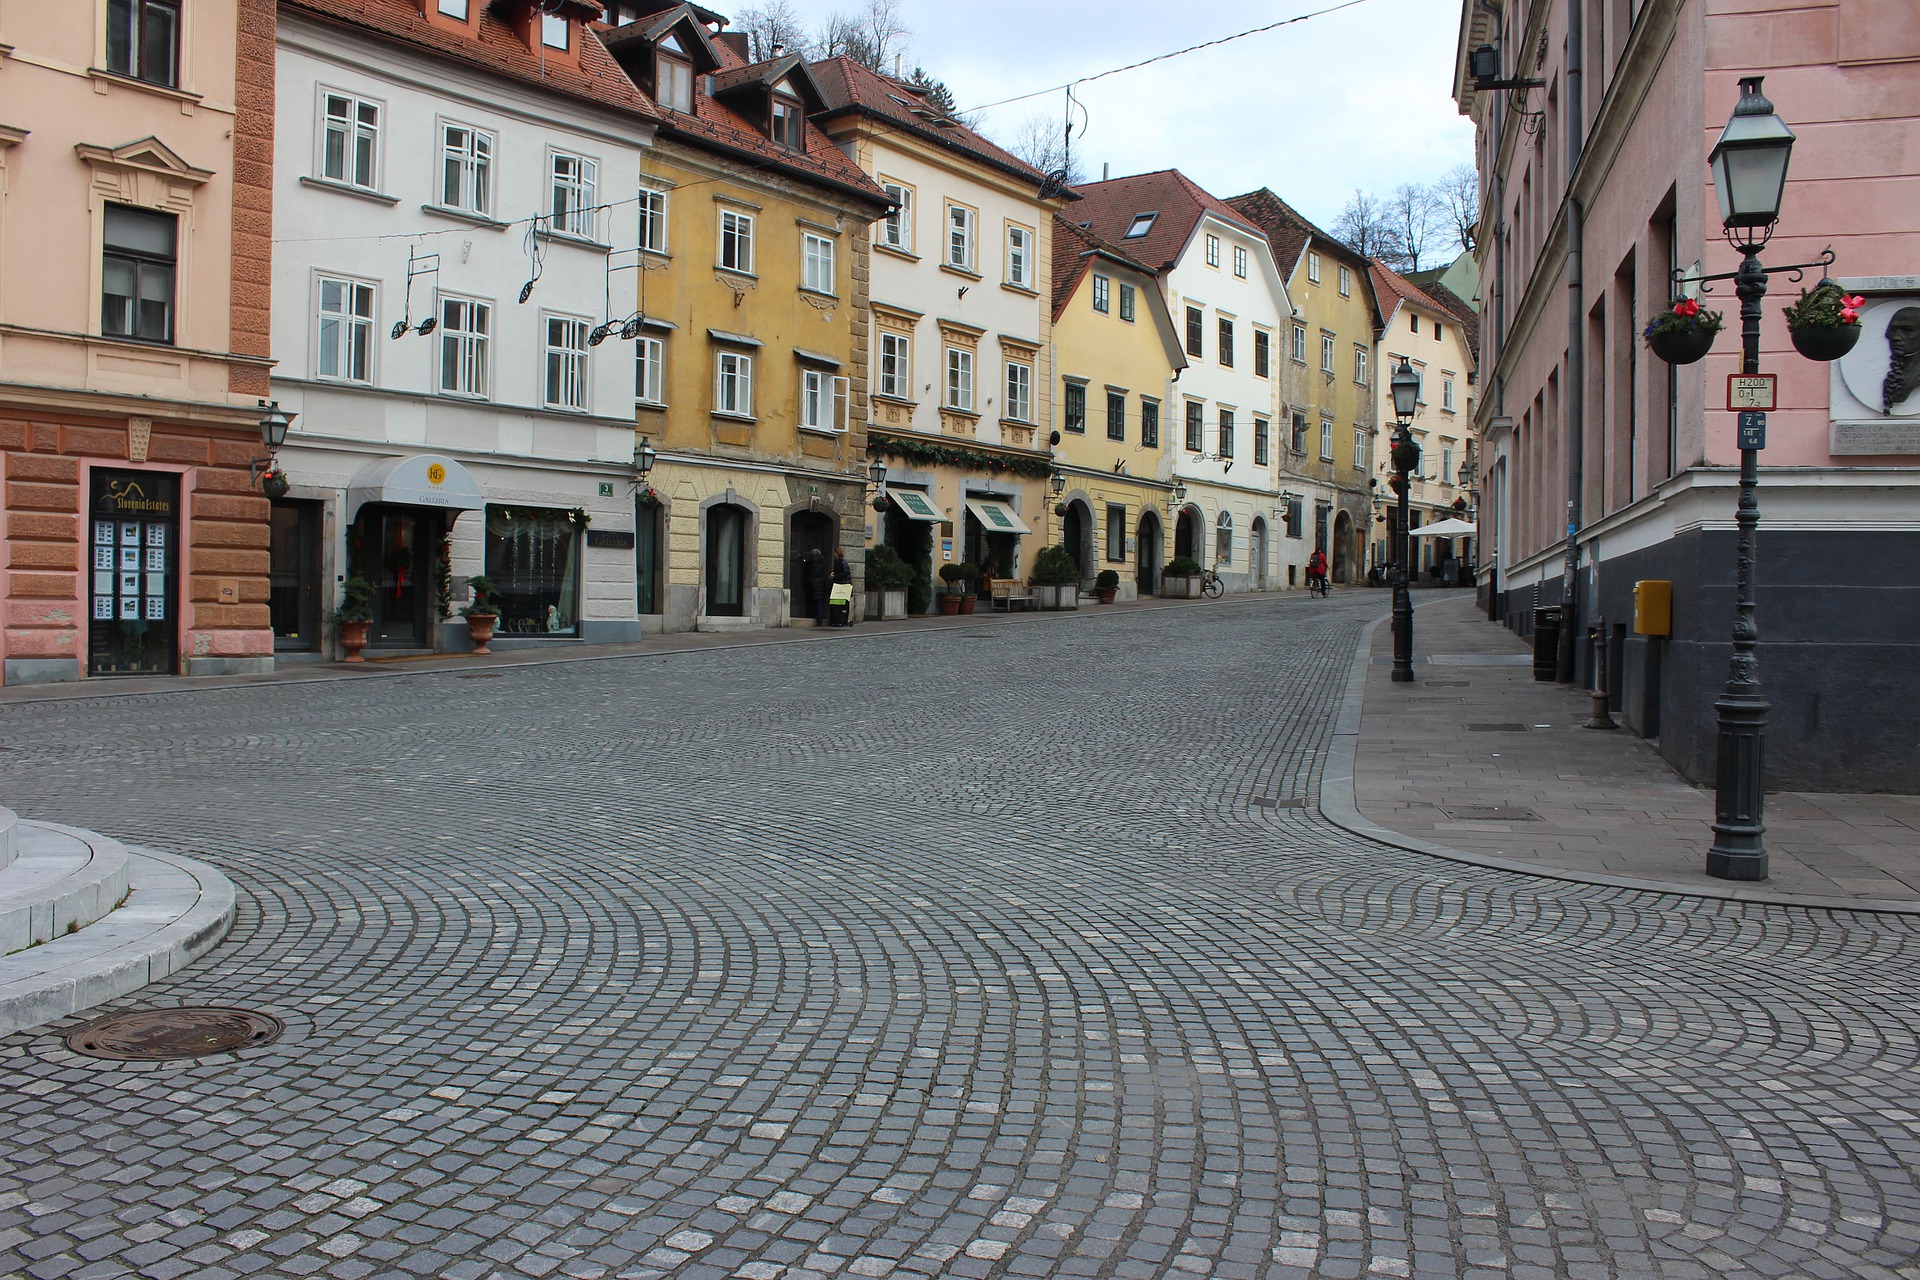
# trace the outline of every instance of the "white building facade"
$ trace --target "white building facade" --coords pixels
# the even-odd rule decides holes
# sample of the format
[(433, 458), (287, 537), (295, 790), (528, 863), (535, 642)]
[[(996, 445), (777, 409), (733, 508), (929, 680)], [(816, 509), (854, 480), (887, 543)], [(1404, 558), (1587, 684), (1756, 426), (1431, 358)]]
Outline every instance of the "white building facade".
[(640, 159), (653, 136), (653, 112), (578, 18), (452, 0), (372, 0), (360, 26), (283, 4), (278, 34), (272, 342), (275, 398), (297, 418), (279, 460), (290, 487), (274, 502), (273, 619), (280, 654), (327, 652), (340, 582), (357, 574), (374, 588), (370, 649), (462, 649), (468, 577), (485, 573), (498, 588), (499, 644), (636, 640), (633, 455), (636, 376), (633, 348), (616, 333), (632, 309)]

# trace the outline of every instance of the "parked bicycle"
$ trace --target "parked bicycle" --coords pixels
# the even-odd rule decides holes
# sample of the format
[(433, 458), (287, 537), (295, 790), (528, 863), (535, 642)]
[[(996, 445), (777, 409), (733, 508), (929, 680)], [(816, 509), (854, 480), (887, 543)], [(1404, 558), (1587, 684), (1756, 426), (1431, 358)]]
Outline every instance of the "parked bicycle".
[(1206, 568), (1202, 570), (1200, 588), (1203, 595), (1208, 598), (1217, 598), (1224, 594), (1224, 584), (1216, 568)]

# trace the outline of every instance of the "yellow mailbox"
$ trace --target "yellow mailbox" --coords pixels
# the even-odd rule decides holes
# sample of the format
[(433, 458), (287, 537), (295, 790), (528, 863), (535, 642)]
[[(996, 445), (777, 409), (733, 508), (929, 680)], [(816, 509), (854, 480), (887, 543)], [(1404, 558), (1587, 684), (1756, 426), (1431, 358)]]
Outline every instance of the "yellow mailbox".
[(1656, 580), (1638, 580), (1634, 587), (1634, 630), (1636, 634), (1666, 636), (1671, 635), (1672, 585), (1670, 581)]

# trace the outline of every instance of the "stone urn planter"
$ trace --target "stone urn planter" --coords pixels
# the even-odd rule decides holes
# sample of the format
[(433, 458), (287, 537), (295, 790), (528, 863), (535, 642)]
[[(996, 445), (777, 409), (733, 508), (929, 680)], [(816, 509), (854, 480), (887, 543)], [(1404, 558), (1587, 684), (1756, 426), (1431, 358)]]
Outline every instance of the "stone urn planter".
[(486, 655), (491, 653), (489, 645), (494, 633), (498, 614), (468, 613), (465, 617), (473, 646), (472, 652), (477, 655)]
[(362, 650), (367, 646), (370, 621), (349, 621), (343, 620), (338, 623), (340, 643), (344, 654), (343, 661), (349, 663), (363, 663)]
[(1856, 323), (1830, 326), (1812, 325), (1790, 330), (1790, 338), (1794, 347), (1802, 356), (1811, 360), (1826, 362), (1837, 360), (1849, 353), (1858, 342), (1862, 326)]

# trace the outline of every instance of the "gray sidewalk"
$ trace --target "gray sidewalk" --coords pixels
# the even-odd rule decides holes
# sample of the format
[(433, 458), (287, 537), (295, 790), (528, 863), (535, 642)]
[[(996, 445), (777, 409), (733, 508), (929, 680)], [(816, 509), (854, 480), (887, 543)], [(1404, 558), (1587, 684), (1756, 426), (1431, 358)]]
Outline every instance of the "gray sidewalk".
[(1364, 700), (1354, 764), (1354, 800), (1361, 817), (1395, 832), (1480, 857), (1572, 872), (1582, 879), (1649, 881), (1760, 900), (1882, 901), (1920, 905), (1920, 796), (1783, 792), (1769, 794), (1765, 815), (1772, 876), (1762, 884), (1737, 886), (1705, 876), (1702, 866), (1712, 838), (1713, 794), (1686, 782), (1649, 745), (1625, 731), (1586, 730), (1590, 702), (1584, 690), (1533, 681), (1526, 644), (1478, 612), (1470, 592), (1416, 592), (1416, 681), (1395, 686), (1391, 680), (1391, 629), (1378, 625), (1365, 659)]

